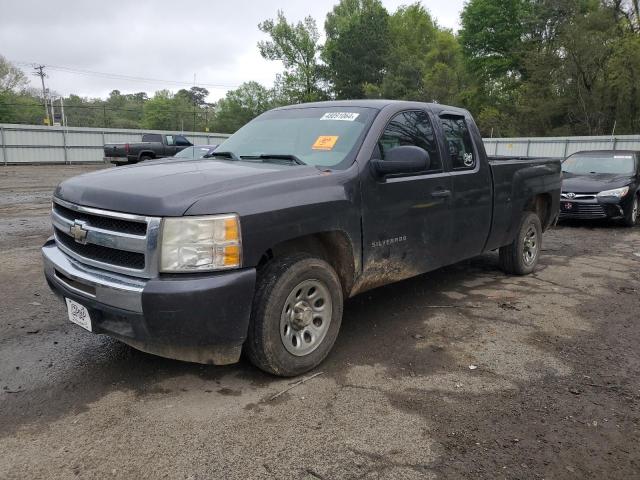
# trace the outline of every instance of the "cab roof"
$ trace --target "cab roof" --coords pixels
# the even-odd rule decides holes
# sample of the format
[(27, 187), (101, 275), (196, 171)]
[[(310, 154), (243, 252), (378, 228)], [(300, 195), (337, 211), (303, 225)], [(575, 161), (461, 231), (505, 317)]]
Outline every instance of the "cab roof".
[(363, 99), (359, 100), (340, 100), (317, 102), (306, 103), (284, 106), (273, 110), (282, 110), (306, 108), (324, 108), (351, 107), (370, 108), (380, 110), (389, 107), (394, 107), (398, 109), (411, 108), (427, 108), (436, 113), (445, 112), (449, 112), (455, 114), (463, 115), (468, 113), (466, 110), (461, 108), (433, 103), (419, 102), (400, 100), (374, 99)]

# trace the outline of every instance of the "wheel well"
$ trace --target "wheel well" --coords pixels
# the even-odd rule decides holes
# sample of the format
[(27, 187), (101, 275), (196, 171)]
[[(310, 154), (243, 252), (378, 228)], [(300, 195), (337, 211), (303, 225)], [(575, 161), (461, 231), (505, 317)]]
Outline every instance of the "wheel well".
[(154, 152), (150, 151), (143, 151), (138, 154), (138, 159), (142, 158), (144, 156), (152, 158), (155, 158), (155, 156)]
[(552, 200), (550, 194), (545, 193), (543, 194), (539, 194), (530, 199), (525, 207), (525, 211), (530, 211), (536, 213), (540, 219), (543, 230), (547, 229), (552, 219), (551, 217), (552, 213), (551, 210)]
[(293, 238), (275, 245), (263, 254), (256, 269), (260, 270), (271, 259), (295, 253), (307, 253), (321, 258), (329, 263), (337, 273), (342, 286), (344, 295), (348, 296), (353, 286), (355, 274), (353, 243), (343, 231), (329, 231)]

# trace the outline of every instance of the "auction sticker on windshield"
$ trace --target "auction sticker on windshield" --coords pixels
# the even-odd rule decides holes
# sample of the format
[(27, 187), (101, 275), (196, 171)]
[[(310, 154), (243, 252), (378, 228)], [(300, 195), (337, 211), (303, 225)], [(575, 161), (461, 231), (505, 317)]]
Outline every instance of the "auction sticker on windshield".
[(319, 136), (316, 140), (312, 147), (313, 150), (324, 150), (329, 151), (333, 149), (339, 138), (339, 136)]
[(92, 326), (90, 316), (87, 308), (80, 304), (67, 298), (64, 300), (66, 300), (68, 311), (68, 316), (70, 321), (84, 328), (89, 331), (92, 331)]
[(350, 121), (355, 121), (359, 117), (359, 113), (347, 112), (328, 112), (323, 115), (320, 120), (329, 120)]

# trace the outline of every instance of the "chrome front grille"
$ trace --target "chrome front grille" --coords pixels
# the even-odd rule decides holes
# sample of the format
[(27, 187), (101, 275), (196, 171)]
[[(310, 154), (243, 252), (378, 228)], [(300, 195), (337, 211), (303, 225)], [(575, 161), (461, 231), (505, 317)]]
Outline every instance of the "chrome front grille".
[(56, 244), (66, 254), (82, 263), (107, 270), (137, 277), (148, 278), (156, 276), (158, 272), (158, 259), (159, 249), (158, 240), (161, 218), (135, 215), (80, 206), (54, 198), (52, 210), (52, 219)]

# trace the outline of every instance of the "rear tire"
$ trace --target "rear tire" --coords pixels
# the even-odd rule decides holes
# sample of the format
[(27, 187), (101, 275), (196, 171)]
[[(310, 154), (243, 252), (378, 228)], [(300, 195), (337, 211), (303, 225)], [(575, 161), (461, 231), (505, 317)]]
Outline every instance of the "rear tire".
[(639, 195), (635, 195), (633, 200), (624, 213), (624, 217), (623, 222), (625, 226), (630, 227), (634, 227), (637, 223), (639, 204), (640, 203), (639, 199)]
[(273, 260), (259, 272), (257, 282), (248, 334), (244, 349), (250, 361), (261, 370), (279, 376), (287, 377), (300, 375), (314, 368), (324, 360), (334, 345), (341, 325), (343, 306), (343, 295), (339, 278), (331, 266), (325, 261), (306, 254), (298, 254)]
[(140, 157), (138, 161), (141, 162), (148, 161), (146, 160), (150, 160), (153, 158), (150, 156), (144, 155)]
[(539, 217), (534, 212), (526, 212), (522, 219), (517, 236), (511, 244), (500, 248), (499, 253), (500, 266), (505, 273), (517, 275), (526, 275), (532, 273), (535, 269), (538, 262), (541, 249), (542, 231), (541, 223)]

